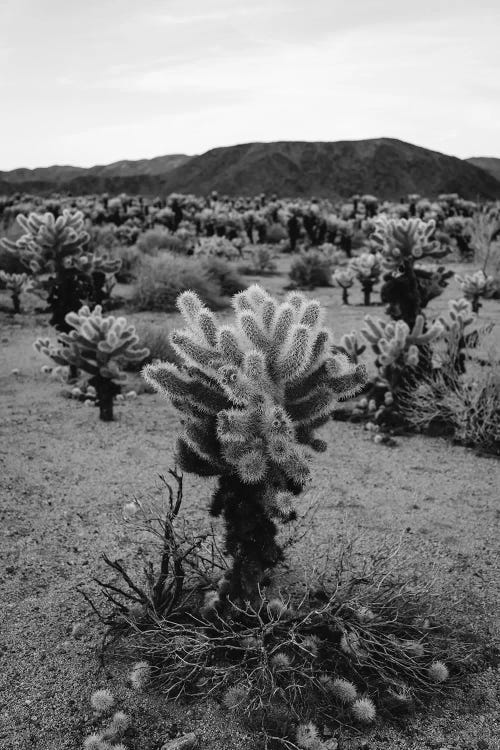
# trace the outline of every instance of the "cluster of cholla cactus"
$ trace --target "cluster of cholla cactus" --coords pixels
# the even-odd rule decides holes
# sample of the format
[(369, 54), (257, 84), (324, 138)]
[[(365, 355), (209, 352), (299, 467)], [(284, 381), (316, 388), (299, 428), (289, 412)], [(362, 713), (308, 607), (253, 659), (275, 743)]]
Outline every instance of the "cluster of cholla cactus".
[(492, 297), (498, 290), (498, 286), (493, 276), (487, 275), (483, 270), (479, 270), (474, 273), (463, 276), (456, 276), (465, 298), (471, 301), (472, 311), (477, 313), (482, 305), (481, 298), (486, 299)]
[(186, 328), (174, 331), (170, 340), (183, 365), (159, 363), (146, 366), (143, 377), (158, 391), (169, 398), (182, 415), (183, 430), (177, 442), (176, 460), (181, 469), (203, 476), (218, 476), (218, 483), (212, 499), (212, 514), (224, 516), (226, 527), (226, 551), (233, 559), (232, 568), (219, 593), (214, 595), (213, 606), (223, 601), (224, 596), (252, 598), (265, 573), (281, 559), (282, 551), (277, 543), (275, 519), (290, 520), (295, 516), (293, 497), (301, 492), (310, 476), (310, 455), (307, 449), (324, 452), (327, 444), (315, 436), (315, 430), (329, 420), (335, 401), (358, 391), (365, 381), (365, 368), (352, 364), (346, 354), (333, 346), (330, 331), (322, 325), (321, 304), (295, 292), (290, 293), (283, 304), (279, 304), (257, 284), (233, 297), (234, 319), (231, 325), (221, 325), (193, 292), (180, 294), (178, 305), (186, 323)]
[(445, 343), (445, 348), (442, 357), (442, 372), (444, 378), (453, 377), (454, 373), (465, 374), (466, 350), (474, 348), (478, 345), (478, 333), (476, 329), (466, 330), (474, 321), (475, 317), (471, 303), (465, 298), (455, 300), (450, 300), (448, 304), (448, 316), (440, 316), (437, 321), (443, 328), (443, 339)]
[[(394, 319), (403, 319), (411, 329), (429, 300), (427, 292), (429, 271), (415, 267), (415, 262), (427, 258), (441, 258), (449, 252), (448, 248), (441, 248), (433, 238), (435, 231), (435, 221), (426, 222), (416, 218), (408, 219), (389, 219), (382, 217), (375, 222), (375, 230), (371, 238), (372, 244), (377, 247), (382, 257), (382, 261), (388, 272), (384, 277), (384, 284), (381, 290), (382, 301), (388, 303), (389, 313)], [(439, 286), (443, 287), (449, 274), (441, 274)]]
[(17, 222), (25, 233), (16, 241), (2, 239), (2, 244), (18, 257), (36, 279), (33, 290), (45, 298), (52, 313), (51, 323), (57, 330), (67, 332), (69, 328), (66, 319), (66, 313), (78, 310), (84, 302), (90, 305), (103, 303), (108, 276), (120, 269), (121, 261), (85, 253), (90, 238), (84, 227), (84, 217), (82, 212), (65, 210), (56, 220), (52, 212), (41, 214), (31, 212), (28, 217), (21, 214), (17, 215)]
[(350, 260), (349, 265), (350, 270), (354, 272), (361, 285), (363, 292), (365, 306), (369, 306), (371, 301), (371, 294), (380, 277), (382, 270), (382, 259), (380, 253), (373, 253), (365, 252), (360, 255)]
[(372, 384), (371, 393), (375, 420), (380, 426), (397, 426), (400, 422), (399, 411), (399, 398), (419, 376), (419, 369), (426, 372), (433, 365), (429, 345), (443, 335), (444, 327), (438, 320), (430, 326), (426, 326), (424, 316), (419, 314), (412, 329), (404, 321), (386, 322), (380, 319), (376, 321), (370, 316), (365, 317), (365, 327), (361, 329), (362, 335), (371, 346), (376, 356), (377, 376)]
[(332, 285), (342, 288), (342, 304), (349, 305), (349, 290), (353, 285), (356, 277), (354, 269), (349, 267), (346, 269), (337, 269), (332, 277)]
[(11, 293), (12, 304), (14, 313), (17, 314), (21, 312), (20, 296), (23, 292), (30, 291), (32, 284), (26, 273), (16, 274), (18, 273), (8, 273), (4, 271), (0, 271), (0, 280)]
[(113, 402), (126, 379), (126, 375), (121, 368), (122, 363), (129, 361), (143, 361), (149, 353), (149, 349), (137, 349), (138, 338), (133, 325), (129, 325), (124, 317), (103, 316), (101, 307), (97, 305), (92, 312), (87, 306), (83, 306), (77, 313), (71, 312), (66, 315), (66, 322), (72, 330), (68, 333), (60, 333), (58, 346), (53, 346), (48, 339), (39, 339), (33, 344), (36, 350), (45, 354), (60, 366), (66, 365), (82, 370), (90, 375), (88, 384), (94, 388), (96, 393), (96, 403), (99, 407), (101, 420), (110, 422), (113, 418)]

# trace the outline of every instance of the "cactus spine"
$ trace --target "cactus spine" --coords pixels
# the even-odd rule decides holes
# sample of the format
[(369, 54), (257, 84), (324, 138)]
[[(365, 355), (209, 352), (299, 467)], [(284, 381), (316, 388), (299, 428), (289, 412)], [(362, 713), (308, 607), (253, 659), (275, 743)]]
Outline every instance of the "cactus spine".
[(184, 292), (177, 300), (187, 328), (173, 332), (171, 342), (184, 365), (180, 367), (169, 363), (149, 364), (144, 371), (145, 380), (169, 399), (181, 413), (184, 427), (177, 443), (177, 462), (183, 470), (201, 475), (219, 477), (210, 508), (214, 515), (223, 515), (226, 525), (226, 548), (233, 561), (229, 592), (230, 596), (252, 597), (267, 568), (272, 568), (281, 558), (282, 552), (276, 541), (276, 519), (291, 520), (295, 513), (293, 499), (302, 491), (310, 476), (310, 456), (307, 450), (323, 451), (327, 445), (315, 437), (314, 430), (327, 422), (336, 399), (355, 393), (365, 382), (365, 368), (352, 365), (347, 355), (332, 352), (331, 332), (322, 326), (320, 304), (299, 293), (290, 293), (283, 304), (279, 304), (257, 284), (233, 297), (234, 319), (232, 325), (221, 325), (193, 292)]

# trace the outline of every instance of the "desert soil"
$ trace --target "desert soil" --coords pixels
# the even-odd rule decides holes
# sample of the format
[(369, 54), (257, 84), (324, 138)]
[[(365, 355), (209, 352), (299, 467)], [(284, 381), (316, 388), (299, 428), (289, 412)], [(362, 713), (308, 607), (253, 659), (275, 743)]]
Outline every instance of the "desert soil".
[[(118, 705), (132, 715), (134, 729), (125, 743), (134, 750), (154, 750), (175, 733), (196, 731), (200, 748), (208, 750), (257, 747), (255, 739), (233, 724), (216, 704), (187, 706), (169, 704), (156, 693), (133, 694), (126, 683), (127, 664), (117, 660), (100, 669), (98, 653), (103, 630), (76, 589), (80, 586), (93, 591), (92, 576), (104, 575), (103, 552), (132, 566), (138, 554), (134, 533), (124, 525), (121, 510), (125, 502), (162, 493), (158, 475), (170, 468), (179, 420), (171, 406), (157, 396), (144, 392), (116, 407), (116, 422), (100, 423), (97, 411), (61, 396), (62, 385), (39, 371), (45, 360), (31, 348), (37, 335), (53, 336), (45, 316), (31, 312), (16, 319), (1, 313), (0, 410), (1, 523), (0, 696), (0, 748), (7, 750), (76, 750), (95, 727), (88, 699), (95, 689), (108, 686), (116, 695)], [(340, 537), (355, 538), (362, 554), (378, 549), (388, 539), (403, 537), (402, 573), (435, 576), (437, 591), (444, 597), (451, 623), (458, 618), (494, 647), (500, 645), (500, 560), (499, 555), (500, 463), (436, 438), (416, 437), (400, 438), (394, 448), (374, 444), (363, 427), (332, 421), (322, 430), (330, 448), (318, 458), (313, 484), (304, 503), (312, 499), (318, 508), (309, 542), (338, 544)], [(380, 725), (360, 736), (341, 736), (340, 747), (399, 748), (500, 748), (500, 671), (494, 658), (487, 669), (475, 675), (448, 699), (396, 728)], [(340, 290), (322, 289), (310, 294), (325, 303), (329, 323), (338, 335), (359, 327), (367, 308), (340, 305)], [(189, 475), (185, 481), (185, 514), (204, 523), (211, 483)], [(497, 342), (500, 337), (500, 303), (485, 302), (480, 321), (495, 321)], [(162, 314), (133, 314), (125, 312), (132, 321), (150, 320), (172, 328), (178, 316)], [(448, 299), (460, 296), (454, 282), (431, 307), (431, 313), (445, 311)], [(259, 280), (272, 292), (283, 294), (284, 274)], [(291, 562), (298, 566), (308, 563), (306, 539)], [(79, 638), (70, 635), (75, 622), (83, 624)], [(130, 387), (141, 391), (139, 380), (132, 377)], [(360, 290), (354, 289), (351, 296), (356, 304)], [(381, 307), (372, 307), (371, 314), (383, 313)]]

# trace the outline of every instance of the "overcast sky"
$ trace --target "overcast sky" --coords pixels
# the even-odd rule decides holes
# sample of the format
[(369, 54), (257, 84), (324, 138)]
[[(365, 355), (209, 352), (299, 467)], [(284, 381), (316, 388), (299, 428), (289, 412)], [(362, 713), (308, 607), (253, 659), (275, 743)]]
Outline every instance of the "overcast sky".
[(254, 141), (356, 139), (389, 136), (458, 156), (488, 155), (500, 157), (500, 0), (195, 0), (0, 0), (0, 169), (61, 164), (89, 165), (175, 153), (200, 153), (214, 147)]

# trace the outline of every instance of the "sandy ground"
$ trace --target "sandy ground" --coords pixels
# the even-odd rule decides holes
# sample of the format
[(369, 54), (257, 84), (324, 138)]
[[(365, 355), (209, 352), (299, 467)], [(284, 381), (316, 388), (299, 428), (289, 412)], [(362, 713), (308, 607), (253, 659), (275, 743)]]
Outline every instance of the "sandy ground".
[[(116, 408), (116, 422), (109, 424), (99, 422), (97, 411), (61, 397), (61, 386), (39, 371), (45, 360), (30, 347), (36, 335), (51, 335), (45, 316), (25, 315), (17, 321), (2, 313), (0, 372), (0, 532), (1, 586), (0, 631), (0, 748), (7, 750), (76, 750), (94, 726), (88, 698), (93, 690), (106, 685), (115, 691), (119, 706), (132, 714), (135, 729), (125, 744), (135, 750), (154, 750), (177, 731), (198, 731), (201, 747), (207, 750), (257, 747), (254, 739), (232, 725), (216, 705), (183, 707), (167, 704), (158, 694), (133, 695), (123, 677), (127, 666), (117, 663), (100, 672), (97, 654), (102, 630), (75, 589), (103, 571), (102, 552), (132, 564), (137, 552), (130, 533), (121, 520), (121, 507), (129, 499), (160, 494), (158, 475), (170, 467), (178, 422), (174, 410), (157, 396), (144, 393)], [(362, 427), (332, 422), (322, 430), (330, 448), (319, 459), (310, 495), (319, 506), (313, 531), (314, 542), (330, 541), (333, 546), (342, 535), (361, 537), (362, 550), (375, 550), (388, 537), (404, 536), (404, 572), (426, 574), (432, 568), (452, 621), (455, 615), (492, 643), (500, 646), (500, 463), (437, 439), (419, 437), (401, 438), (396, 449), (373, 444)], [(379, 725), (361, 739), (371, 748), (500, 748), (500, 674), (495, 659), (488, 670), (478, 675), (450, 700), (397, 729)], [(329, 322), (338, 335), (358, 327), (367, 308), (340, 306), (340, 290), (318, 290), (313, 295), (325, 303)], [(186, 478), (185, 512), (193, 518), (204, 518), (211, 484), (191, 476)], [(500, 322), (500, 303), (486, 302), (480, 319)], [(128, 316), (173, 326), (175, 316), (145, 314)], [(265, 277), (263, 282), (270, 290), (282, 293), (284, 276)], [(432, 312), (443, 311), (449, 298), (459, 296), (454, 286), (433, 305)], [(70, 636), (74, 622), (85, 624), (81, 638)], [(360, 739), (345, 737), (344, 747), (359, 746)], [(308, 555), (304, 546), (297, 557)]]

